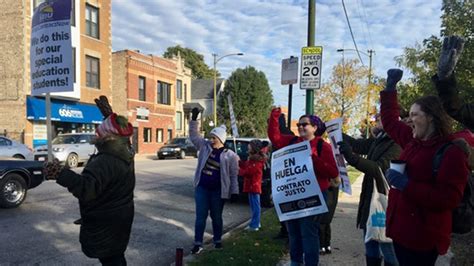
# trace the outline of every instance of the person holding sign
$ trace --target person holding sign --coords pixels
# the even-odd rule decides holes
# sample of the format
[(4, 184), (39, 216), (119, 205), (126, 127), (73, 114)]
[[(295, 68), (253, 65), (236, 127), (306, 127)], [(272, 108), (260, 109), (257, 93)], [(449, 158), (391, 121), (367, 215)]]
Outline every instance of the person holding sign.
[[(274, 108), (271, 113), (269, 121), (268, 131), (268, 135), (273, 145), (277, 148), (281, 148), (293, 144), (305, 141), (309, 141), (311, 148), (311, 156), (315, 175), (321, 190), (325, 194), (330, 185), (330, 180), (338, 177), (338, 169), (332, 151), (330, 144), (326, 143), (321, 137), (326, 128), (324, 123), (319, 117), (312, 115), (303, 115), (297, 124), (299, 136), (281, 134), (278, 121), (281, 113), (281, 108)], [(297, 265), (303, 263), (306, 265), (318, 265), (319, 261), (319, 237), (318, 235), (320, 214), (301, 218), (294, 219), (287, 222), (290, 244), (290, 256), (292, 265)], [(320, 146), (320, 152), (318, 152), (318, 146)]]
[(237, 178), (239, 170), (238, 162), (239, 158), (233, 151), (225, 148), (224, 143), (227, 135), (225, 126), (220, 126), (211, 130), (209, 142), (199, 135), (198, 128), (198, 123), (197, 119), (199, 112), (198, 108), (193, 108), (192, 113), (192, 119), (189, 125), (189, 135), (191, 141), (199, 152), (198, 163), (194, 178), (196, 213), (194, 246), (190, 253), (194, 254), (198, 254), (202, 251), (203, 237), (206, 225), (207, 217), (209, 212), (212, 220), (214, 248), (218, 249), (222, 249), (222, 239), (223, 225), (222, 214), (225, 200), (230, 199), (233, 201), (237, 199), (239, 192), (238, 180)]
[(265, 154), (262, 149), (264, 148), (262, 141), (255, 139), (249, 143), (248, 147), (248, 151), (249, 155), (248, 160), (244, 161), (239, 161), (239, 166), (240, 168), (239, 175), (243, 177), (243, 192), (248, 193), (249, 203), (251, 208), (252, 216), (250, 223), (246, 229), (250, 231), (258, 231), (260, 227), (260, 195), (262, 192), (262, 188), (261, 188), (264, 165), (267, 159)]
[(452, 145), (445, 151), (445, 155), (438, 168), (436, 174), (433, 173), (434, 156), (441, 147), (455, 139), (451, 133), (451, 121), (438, 98), (434, 96), (425, 96), (418, 99), (412, 104), (409, 114), (408, 125), (399, 120), (399, 109), (397, 99), (396, 85), (404, 73), (398, 69), (390, 69), (387, 74), (387, 82), (385, 90), (381, 92), (381, 117), (384, 128), (390, 137), (403, 148), (399, 159), (404, 161), (397, 164), (393, 163), (387, 173), (387, 178), (392, 188), (389, 193), (386, 224), (387, 230), (385, 234), (393, 240), (396, 255), (400, 265), (434, 265), (439, 254), (445, 254), (450, 244), (450, 240), (452, 221), (452, 212), (461, 202), (469, 171), (467, 161), (467, 155), (463, 149), (456, 145)]
[[(372, 134), (376, 137), (367, 139), (355, 139), (343, 133), (343, 142), (338, 143), (340, 152), (343, 154), (346, 161), (364, 174), (357, 215), (357, 227), (364, 231), (364, 236), (366, 235), (367, 225), (371, 204), (371, 200), (375, 187), (378, 192), (387, 195), (388, 191), (386, 191), (384, 183), (386, 182), (383, 173), (388, 169), (391, 160), (398, 159), (401, 149), (384, 131), (381, 121), (380, 115), (376, 115), (376, 125), (372, 129)], [(375, 265), (381, 265), (382, 261), (381, 255), (383, 255), (384, 265), (398, 265), (394, 249), (392, 243), (385, 243), (372, 240), (365, 243), (366, 255), (366, 262), (368, 266)], [(366, 154), (366, 158), (361, 156)]]

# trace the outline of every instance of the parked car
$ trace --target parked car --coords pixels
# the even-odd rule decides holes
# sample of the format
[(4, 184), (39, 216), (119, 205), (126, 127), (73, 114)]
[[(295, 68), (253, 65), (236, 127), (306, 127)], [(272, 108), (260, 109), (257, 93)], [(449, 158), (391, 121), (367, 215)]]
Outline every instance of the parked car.
[[(53, 157), (66, 164), (71, 168), (75, 168), (81, 163), (85, 163), (89, 158), (95, 151), (95, 146), (92, 144), (96, 137), (96, 135), (92, 133), (68, 133), (66, 134), (60, 134), (52, 140), (52, 144), (53, 152), (52, 150)], [(47, 152), (48, 154), (47, 145), (35, 148), (34, 153), (34, 159), (40, 161), (45, 161), (47, 158)]]
[(158, 150), (157, 155), (158, 159), (164, 159), (169, 157), (183, 159), (187, 156), (193, 156), (197, 159), (198, 154), (197, 150), (189, 139), (185, 137), (180, 137), (176, 138), (173, 138), (162, 147)]
[(43, 163), (36, 161), (2, 157), (0, 160), (0, 208), (14, 208), (20, 206), (25, 199), (27, 194), (27, 190), (35, 187), (41, 184), (44, 179), (43, 172)]
[[(271, 180), (270, 161), (271, 155), (269, 152), (268, 156), (268, 160), (266, 164), (263, 172), (262, 183), (262, 193), (260, 197), (262, 207), (272, 207), (273, 205), (272, 195)], [(247, 160), (248, 156), (248, 146), (250, 142), (253, 138), (236, 138), (234, 143), (234, 139), (228, 138), (224, 144), (225, 147), (237, 153), (241, 160)], [(238, 178), (239, 186), (240, 193), (243, 194), (242, 190), (243, 186), (243, 179), (240, 175)], [(270, 141), (267, 139), (259, 139), (266, 144), (266, 146), (270, 145)]]
[(3, 157), (11, 157), (20, 159), (33, 160), (33, 151), (25, 145), (18, 142), (5, 137), (0, 137), (0, 156)]

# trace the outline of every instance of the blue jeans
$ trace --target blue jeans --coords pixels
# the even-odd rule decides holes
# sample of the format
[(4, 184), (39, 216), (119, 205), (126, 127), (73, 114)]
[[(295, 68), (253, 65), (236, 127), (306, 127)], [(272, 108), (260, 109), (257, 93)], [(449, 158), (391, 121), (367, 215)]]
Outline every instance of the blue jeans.
[(252, 218), (250, 223), (249, 226), (250, 227), (255, 229), (260, 227), (260, 216), (261, 212), (260, 201), (260, 194), (256, 193), (248, 193), (249, 204), (250, 204), (252, 214)]
[(221, 240), (223, 229), (223, 221), (222, 216), (224, 204), (224, 201), (221, 197), (221, 189), (214, 190), (210, 190), (202, 186), (198, 186), (195, 190), (196, 217), (195, 224), (195, 232), (194, 245), (203, 245), (203, 237), (206, 225), (207, 219), (209, 212), (212, 220), (213, 234), (213, 241), (215, 244), (221, 242)]
[(319, 261), (319, 252), (320, 246), (318, 233), (319, 227), (319, 221), (318, 216), (309, 216), (307, 217), (291, 220), (287, 222), (289, 236), (290, 250), (291, 265), (298, 265), (303, 263), (303, 253), (304, 255), (304, 264), (307, 266), (314, 265), (318, 265)]
[[(384, 261), (393, 265), (398, 265), (398, 262), (395, 253), (394, 247), (392, 243), (380, 243), (376, 241), (373, 240), (366, 243), (365, 242), (366, 256), (369, 257), (376, 258), (380, 258), (383, 253), (383, 259)], [(365, 239), (366, 230), (362, 230), (364, 231), (364, 237)]]

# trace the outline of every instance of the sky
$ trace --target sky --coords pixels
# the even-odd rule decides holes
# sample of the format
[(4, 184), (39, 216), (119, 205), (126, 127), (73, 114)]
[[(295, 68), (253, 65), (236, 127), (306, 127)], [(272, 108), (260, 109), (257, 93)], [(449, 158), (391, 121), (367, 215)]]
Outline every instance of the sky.
[[(281, 85), (281, 60), (293, 56), (301, 56), (301, 48), (307, 45), (308, 0), (116, 0), (112, 2), (112, 47), (114, 51), (126, 49), (137, 49), (146, 54), (153, 54), (161, 56), (168, 47), (178, 45), (192, 49), (203, 55), (206, 63), (212, 68), (213, 62), (212, 53), (220, 55), (242, 52), (245, 56), (230, 56), (219, 61), (217, 68), (224, 78), (229, 77), (234, 70), (250, 65), (265, 73), (273, 93), (275, 105), (288, 106), (288, 86)], [(440, 35), (441, 0), (344, 0), (358, 49), (366, 54), (369, 49), (375, 50), (373, 61), (373, 72), (380, 77), (386, 77), (386, 70), (397, 66), (393, 58), (402, 54), (404, 47), (413, 46), (432, 35)], [(344, 13), (342, 2), (338, 0), (316, 0), (316, 27), (315, 44), (323, 47), (322, 73), (322, 82), (329, 80), (332, 69), (343, 56), (336, 49), (355, 49)], [(305, 92), (296, 84), (293, 90), (293, 115), (298, 116), (305, 112)], [(357, 59), (357, 53), (353, 51), (346, 51), (344, 55), (346, 59)], [(367, 67), (370, 59), (361, 53), (363, 62)]]

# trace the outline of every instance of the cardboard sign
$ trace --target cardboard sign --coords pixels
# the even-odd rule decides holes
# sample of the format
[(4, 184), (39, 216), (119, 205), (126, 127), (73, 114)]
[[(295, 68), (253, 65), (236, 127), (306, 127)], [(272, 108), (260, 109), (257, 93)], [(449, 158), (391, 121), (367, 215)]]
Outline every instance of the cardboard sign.
[(326, 131), (328, 134), (332, 148), (333, 153), (338, 169), (340, 177), (342, 182), (341, 181), (340, 189), (347, 194), (352, 195), (352, 190), (350, 180), (348, 174), (347, 168), (345, 163), (344, 156), (340, 152), (337, 143), (343, 140), (342, 135), (342, 118), (337, 118), (330, 121), (326, 122)]
[(231, 96), (229, 93), (228, 98), (229, 110), (231, 123), (232, 133), (234, 138), (238, 138), (239, 136), (237, 124), (234, 111), (232, 101)]
[(311, 154), (311, 147), (309, 142), (305, 141), (297, 144), (291, 145), (275, 151), (272, 155), (271, 177), (272, 179), (272, 192), (275, 208), (280, 221), (285, 221), (324, 213), (328, 211), (325, 200), (315, 176)]

